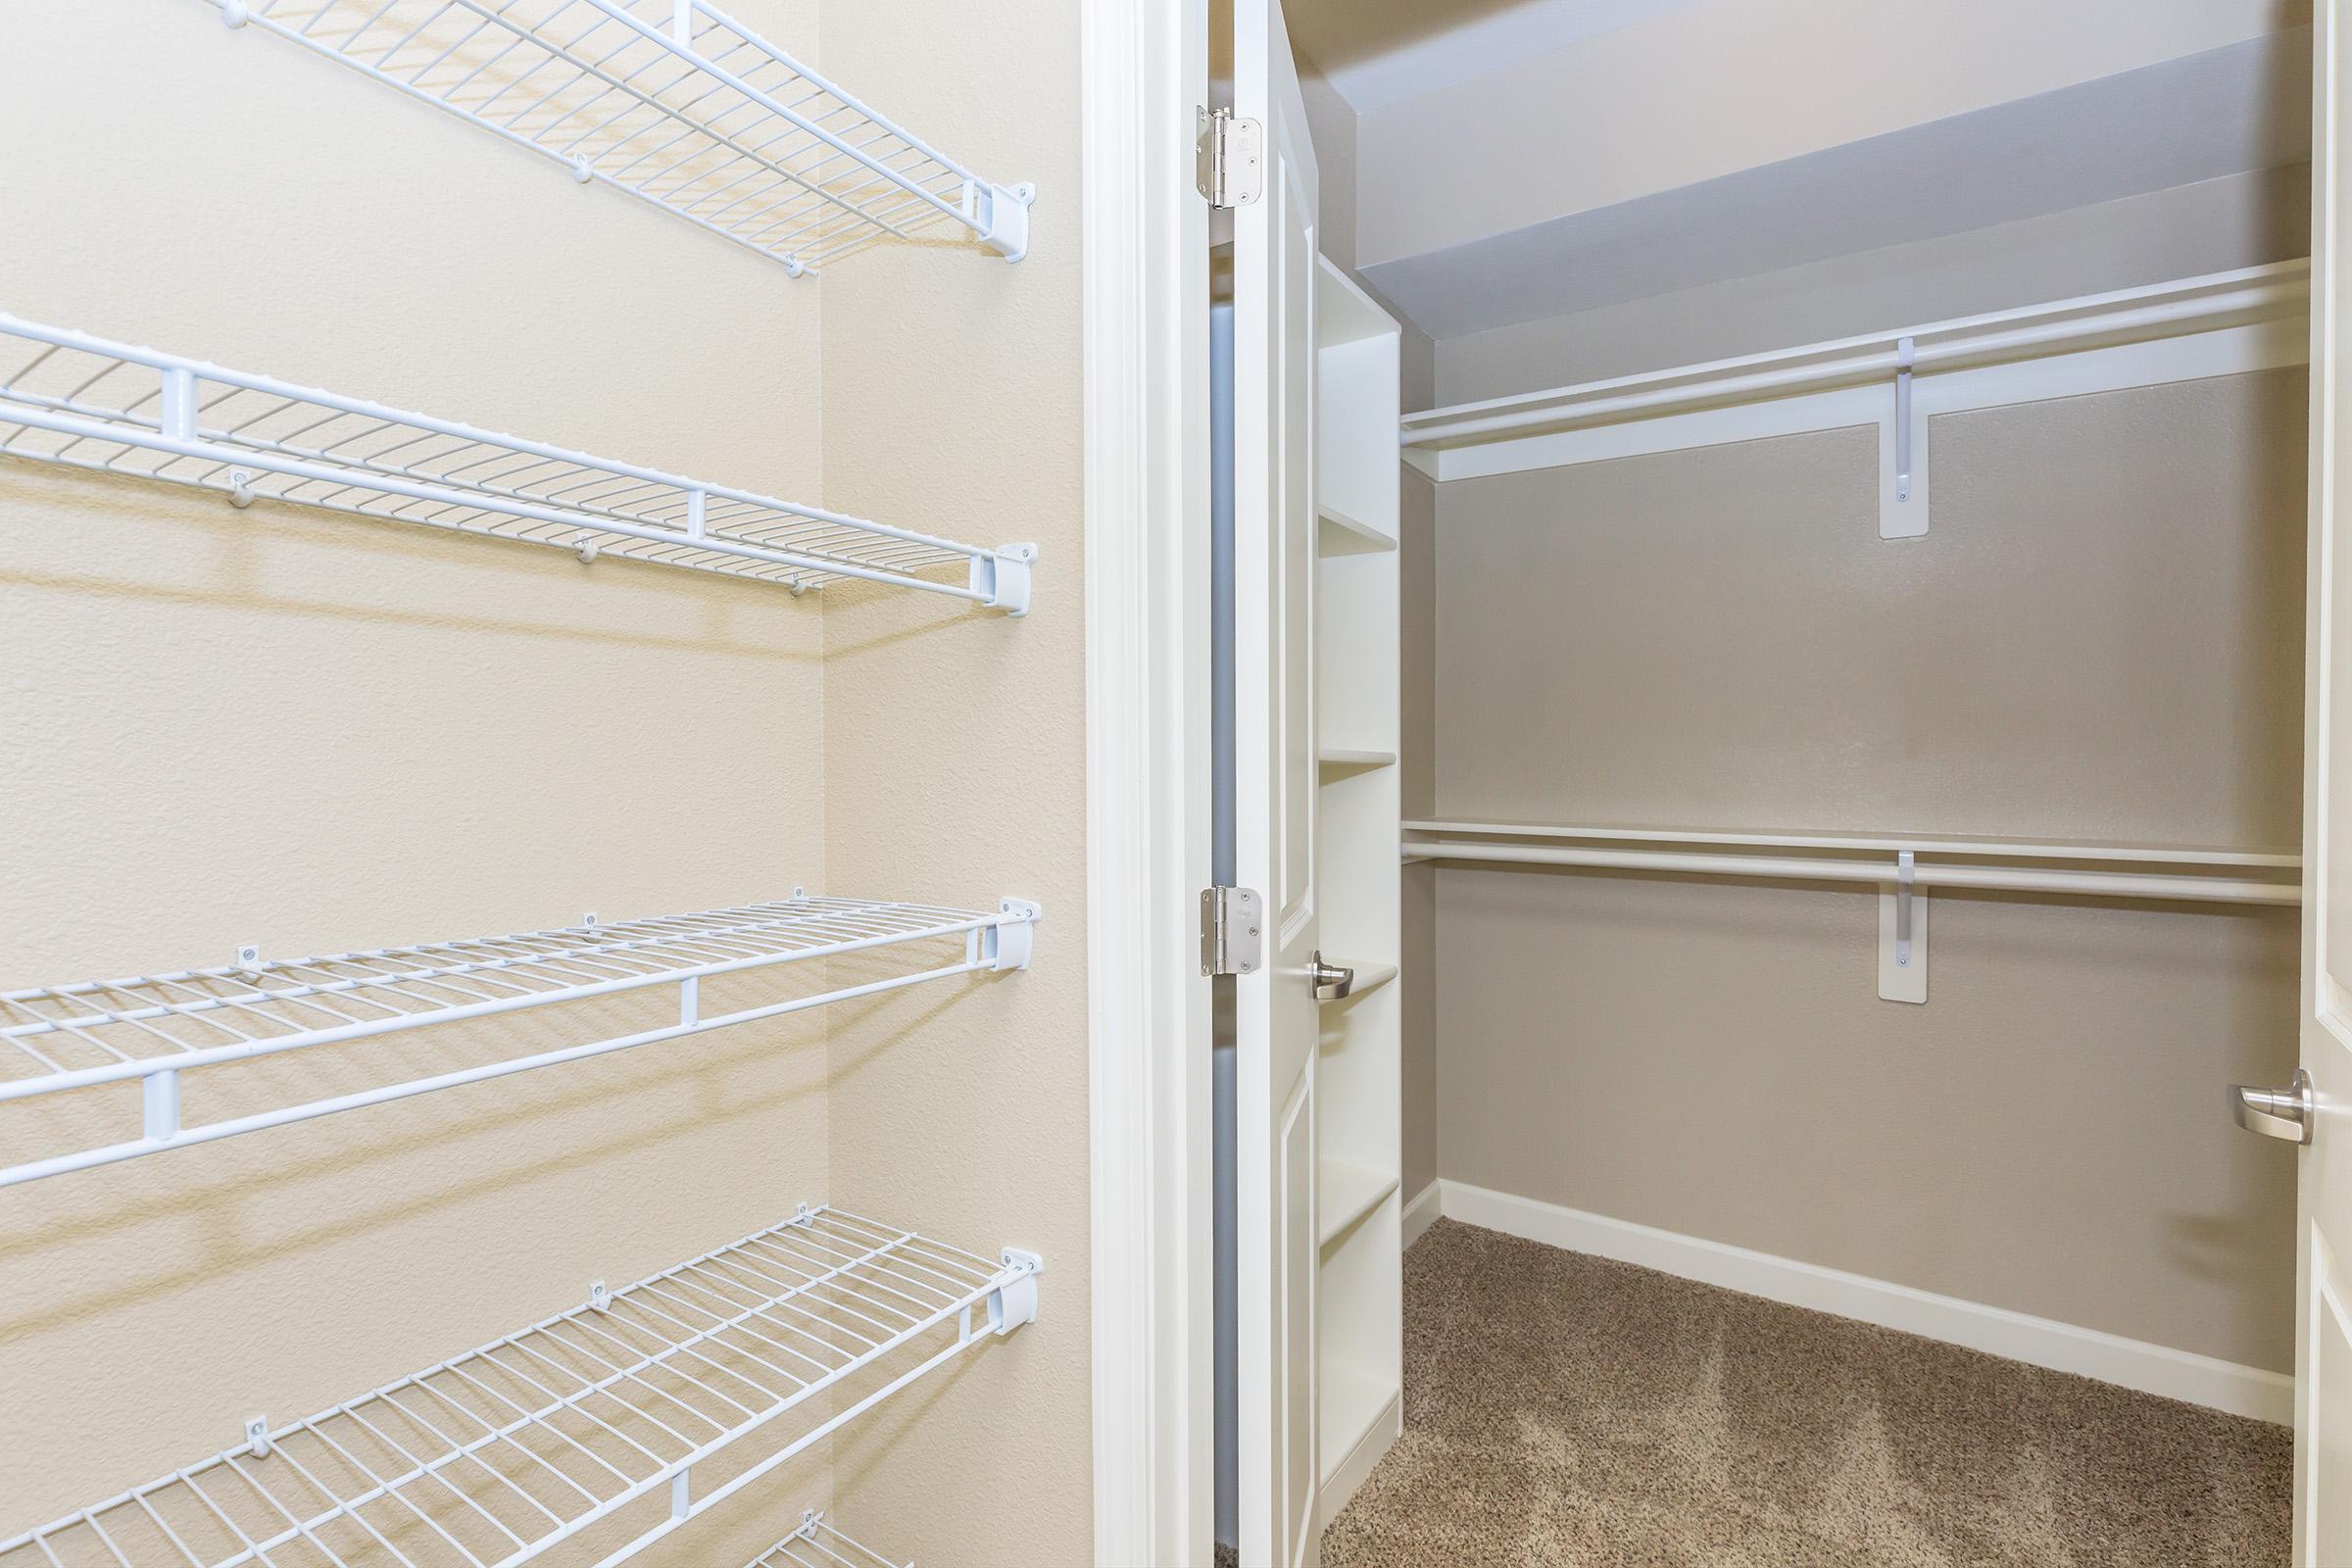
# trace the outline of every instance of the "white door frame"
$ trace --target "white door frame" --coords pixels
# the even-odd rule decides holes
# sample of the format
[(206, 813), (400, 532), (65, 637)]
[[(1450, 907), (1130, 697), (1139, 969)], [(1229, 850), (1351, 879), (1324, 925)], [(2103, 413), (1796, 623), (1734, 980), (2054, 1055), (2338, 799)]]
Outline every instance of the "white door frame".
[(1206, 206), (1193, 185), (1193, 113), (1206, 99), (1207, 0), (1082, 0), (1087, 718), (1095, 1561), (1181, 1568), (1209, 1561), (1213, 1521), (1210, 983), (1199, 975), (1198, 897), (1209, 874), (1208, 229)]

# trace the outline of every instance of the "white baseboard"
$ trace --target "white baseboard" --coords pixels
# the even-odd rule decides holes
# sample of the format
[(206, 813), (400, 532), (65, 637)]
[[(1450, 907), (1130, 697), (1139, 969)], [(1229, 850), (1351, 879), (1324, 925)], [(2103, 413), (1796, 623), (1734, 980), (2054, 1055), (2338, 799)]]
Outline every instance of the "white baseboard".
[[(2286, 1375), (1678, 1234), (1449, 1180), (1432, 1183), (1443, 1216), (1579, 1252), (1610, 1258), (1758, 1297), (1969, 1348), (2022, 1362), (2282, 1425), (2292, 1422), (2293, 1380)], [(1431, 1192), (1426, 1190), (1405, 1212), (1407, 1240), (1430, 1223), (1421, 1213)]]
[(1407, 1249), (1441, 1216), (1444, 1183), (1434, 1179), (1403, 1206), (1401, 1220), (1401, 1247)]
[(1392, 1396), (1372, 1424), (1318, 1491), (1319, 1529), (1328, 1524), (1356, 1493), (1401, 1435), (1401, 1393)]

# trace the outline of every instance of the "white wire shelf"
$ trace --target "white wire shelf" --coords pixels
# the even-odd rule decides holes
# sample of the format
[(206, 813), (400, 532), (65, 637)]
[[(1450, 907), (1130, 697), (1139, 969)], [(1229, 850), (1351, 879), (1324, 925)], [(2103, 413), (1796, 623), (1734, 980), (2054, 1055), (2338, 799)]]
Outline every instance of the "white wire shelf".
[[(956, 976), (1027, 968), (1039, 906), (1007, 898), (994, 914), (905, 903), (804, 897), (786, 901), (635, 921), (279, 961), (245, 949), (231, 966), (0, 993), (0, 1114), (17, 1102), (139, 1080), (141, 1137), (13, 1161), (0, 1169), (2, 1188)], [(362, 1046), (389, 1035), (538, 1007), (582, 1003), (665, 986), (679, 988), (676, 1022), (318, 1098), (306, 1098), (282, 1075), (235, 1075), (232, 1065), (314, 1048)], [(775, 966), (896, 949), (889, 973), (706, 1014), (702, 982)], [(199, 1123), (182, 1120), (182, 1074), (209, 1070), (244, 1080), (235, 1088), (264, 1098), (263, 1107)], [(21, 1105), (5, 1118), (18, 1124), (0, 1150), (20, 1151), (34, 1114)], [(364, 1071), (368, 1054), (347, 1064)]]
[(564, 165), (578, 181), (608, 184), (782, 264), (796, 277), (877, 243), (952, 234), (1016, 262), (1026, 253), (1033, 186), (986, 181), (702, 0), (212, 0), (231, 27), (253, 24)]
[[(1035, 1320), (1042, 1259), (1008, 1249), (995, 1260), (827, 1207), (804, 1208), (790, 1220), (624, 1288), (419, 1372), (288, 1425), (252, 1418), (240, 1445), (0, 1544), (0, 1568), (236, 1568), (256, 1563), (284, 1568), (480, 1568), (520, 1563), (594, 1530), (586, 1546), (623, 1540), (600, 1564), (631, 1557), (901, 1389), (987, 1340)], [(850, 1378), (905, 1368), (848, 1403), (821, 1399), (798, 1421), (779, 1420)]]
[(797, 593), (841, 579), (867, 580), (954, 597), (1019, 614), (1027, 612), (1033, 545), (985, 548), (650, 469), (0, 315), (0, 455), (213, 490), (242, 508), (261, 498), (356, 515), (563, 548), (591, 561), (602, 555), (779, 584)]
[(802, 1527), (752, 1561), (746, 1568), (914, 1568), (913, 1563), (885, 1556), (835, 1529), (822, 1511), (806, 1512)]

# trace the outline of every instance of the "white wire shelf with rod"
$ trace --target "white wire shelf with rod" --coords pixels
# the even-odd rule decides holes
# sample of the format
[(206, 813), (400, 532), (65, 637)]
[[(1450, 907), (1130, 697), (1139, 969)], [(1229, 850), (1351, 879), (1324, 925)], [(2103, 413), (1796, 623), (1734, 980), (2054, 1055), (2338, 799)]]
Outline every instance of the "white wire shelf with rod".
[(703, 0), (212, 0), (231, 27), (253, 26), (279, 35), (563, 165), (580, 182), (610, 185), (782, 264), (796, 277), (879, 243), (956, 236), (1014, 262), (1026, 255), (1033, 186), (987, 181)]
[(804, 1207), (789, 1220), (618, 1290), (591, 1287), (589, 1302), (301, 1420), (278, 1424), (252, 1416), (239, 1445), (0, 1544), (0, 1568), (239, 1568), (252, 1563), (287, 1568), (483, 1568), (526, 1562), (574, 1538), (605, 1566), (628, 1559), (902, 1389), (984, 1343), (1035, 1320), (1042, 1259), (1009, 1248), (993, 1259), (829, 1207)]
[(1710, 875), (1734, 878), (1879, 884), (2178, 902), (2298, 905), (2301, 854), (2294, 850), (1900, 834), (1725, 831), (1708, 829), (1424, 819), (1403, 821), (1403, 859)]
[[(798, 890), (787, 901), (639, 920), (277, 961), (246, 948), (231, 965), (0, 993), (0, 1143), (15, 1158), (0, 1169), (2, 1188), (955, 977), (1027, 968), (1039, 906), (1008, 897), (994, 913), (897, 902), (807, 897)], [(677, 988), (674, 1022), (635, 1016), (628, 1031), (515, 1055), (505, 1052), (441, 1072), (316, 1098), (288, 1074), (238, 1074), (236, 1065), (294, 1052), (336, 1050), (337, 1067), (366, 1074), (368, 1044), (396, 1034), (519, 1011), (617, 998), (659, 987)], [(140, 1102), (108, 1108), (139, 1127), (139, 1136), (28, 1158), (24, 1152), (42, 1122), (29, 1102), (138, 1081)], [(860, 956), (851, 974), (810, 966), (793, 994), (747, 996), (730, 989), (726, 1008), (710, 1007), (705, 983), (741, 988), (752, 972)], [(203, 1121), (182, 1118), (182, 1078), (191, 1075), (238, 1104), (240, 1113)], [(81, 1105), (74, 1129), (103, 1125)], [(388, 1065), (415, 1059), (376, 1053)]]
[(915, 1568), (911, 1562), (885, 1556), (834, 1528), (823, 1511), (806, 1511), (802, 1527), (749, 1563), (745, 1568)]
[(0, 315), (0, 455), (212, 490), (243, 508), (258, 499), (561, 548), (591, 561), (602, 555), (767, 582), (800, 592), (844, 579), (865, 580), (957, 598), (1018, 615), (1027, 612), (1034, 545), (983, 547), (721, 486)]

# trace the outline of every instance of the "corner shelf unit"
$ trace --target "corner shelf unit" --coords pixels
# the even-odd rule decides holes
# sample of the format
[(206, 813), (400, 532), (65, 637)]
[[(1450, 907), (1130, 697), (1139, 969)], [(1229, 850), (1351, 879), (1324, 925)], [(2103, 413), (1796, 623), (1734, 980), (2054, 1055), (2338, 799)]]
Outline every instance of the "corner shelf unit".
[(799, 593), (840, 579), (861, 579), (958, 598), (1019, 615), (1027, 612), (1034, 546), (980, 547), (609, 460), (0, 315), (0, 455), (213, 490), (242, 509), (259, 499), (562, 548), (592, 562), (599, 554), (779, 584)]
[[(592, 1286), (589, 1302), (304, 1419), (276, 1426), (254, 1416), (240, 1445), (0, 1544), (0, 1568), (104, 1563), (128, 1568), (400, 1564), (407, 1568), (482, 1568), (522, 1563), (589, 1531), (607, 1565), (631, 1557), (910, 1383), (1037, 1317), (1039, 1257), (1008, 1249), (995, 1260), (828, 1207), (805, 1207), (785, 1222), (613, 1292)], [(817, 1397), (860, 1374), (896, 1373), (848, 1403)], [(834, 1540), (807, 1525), (775, 1549)], [(760, 1562), (825, 1562), (824, 1556), (770, 1555)]]
[[(248, 948), (231, 966), (0, 993), (0, 1105), (139, 1081), (141, 1137), (14, 1162), (0, 1169), (0, 1188), (688, 1036), (959, 975), (1026, 969), (1039, 906), (1007, 898), (994, 914), (914, 904), (806, 897), (798, 891), (787, 901), (674, 916), (291, 960), (269, 960)], [(304, 1098), (286, 1073), (237, 1075), (233, 1064), (314, 1048), (356, 1047), (388, 1035), (537, 1007), (586, 1002), (662, 986), (678, 987), (676, 1022), (323, 1098)], [(702, 982), (781, 965), (887, 951), (894, 961), (861, 965), (856, 980), (709, 1015), (703, 1011)], [(181, 1119), (181, 1074), (213, 1068), (258, 1108), (191, 1125)], [(23, 1149), (25, 1137), (15, 1131), (0, 1147)]]
[(802, 1527), (752, 1561), (745, 1568), (914, 1568), (913, 1563), (888, 1557), (835, 1529), (823, 1512), (812, 1510), (805, 1515)]
[(1324, 261), (1316, 282), (1316, 882), (1323, 956), (1356, 971), (1350, 995), (1321, 1003), (1316, 1072), (1319, 1512), (1326, 1522), (1339, 1511), (1401, 1431), (1401, 1004), (1396, 967), (1400, 953), (1400, 599), (1398, 414), (1400, 334), (1396, 323), (1343, 272)]
[(1013, 262), (1026, 254), (1031, 186), (989, 183), (703, 0), (549, 0), (529, 7), (483, 0), (211, 0), (228, 25), (270, 31), (566, 167), (575, 180), (610, 185), (779, 263), (795, 277), (880, 242), (955, 233)]

